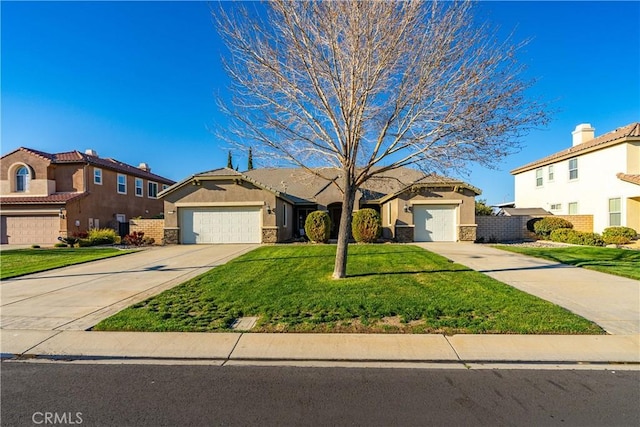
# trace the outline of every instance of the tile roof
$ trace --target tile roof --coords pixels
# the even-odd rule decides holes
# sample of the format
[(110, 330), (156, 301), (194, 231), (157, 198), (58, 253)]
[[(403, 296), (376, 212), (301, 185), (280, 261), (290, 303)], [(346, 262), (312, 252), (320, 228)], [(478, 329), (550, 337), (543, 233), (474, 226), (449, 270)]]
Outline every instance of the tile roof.
[(166, 184), (173, 184), (174, 181), (119, 161), (111, 158), (103, 158), (75, 151), (56, 153), (52, 154), (29, 148), (21, 147), (15, 151), (24, 151), (46, 159), (56, 164), (75, 163), (85, 163), (127, 174)]
[(547, 211), (542, 208), (513, 208), (505, 207), (500, 209), (508, 216), (518, 216), (541, 215), (551, 215), (551, 213)]
[(629, 174), (619, 173), (615, 176), (620, 180), (635, 184), (640, 185), (640, 174)]
[(635, 122), (619, 128), (588, 141), (556, 153), (514, 169), (510, 173), (513, 175), (520, 173), (561, 160), (563, 160), (578, 155), (594, 151), (623, 142), (627, 138), (640, 138), (640, 122)]
[(63, 193), (56, 193), (46, 196), (30, 196), (8, 197), (0, 197), (0, 204), (5, 205), (41, 204), (63, 204), (75, 199), (84, 197), (89, 194), (86, 192), (79, 193), (75, 192), (67, 192)]

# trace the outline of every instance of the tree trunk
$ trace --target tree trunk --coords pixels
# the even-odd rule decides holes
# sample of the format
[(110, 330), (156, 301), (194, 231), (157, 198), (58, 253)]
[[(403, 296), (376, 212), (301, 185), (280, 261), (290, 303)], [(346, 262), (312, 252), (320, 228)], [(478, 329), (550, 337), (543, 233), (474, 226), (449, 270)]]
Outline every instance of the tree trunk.
[(334, 279), (346, 278), (347, 255), (352, 216), (356, 193), (356, 188), (354, 187), (350, 178), (346, 178), (345, 182), (341, 215), (338, 235), (335, 264), (333, 275)]

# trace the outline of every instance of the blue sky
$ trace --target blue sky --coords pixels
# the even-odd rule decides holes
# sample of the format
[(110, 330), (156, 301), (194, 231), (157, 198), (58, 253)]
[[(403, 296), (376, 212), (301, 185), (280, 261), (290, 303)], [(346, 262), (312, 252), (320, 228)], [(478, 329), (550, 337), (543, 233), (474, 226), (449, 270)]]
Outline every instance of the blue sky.
[[(197, 172), (225, 166), (228, 148), (218, 142), (209, 129), (224, 121), (216, 107), (215, 93), (224, 96), (227, 80), (221, 68), (220, 57), (223, 50), (211, 20), (207, 2), (11, 2), (1, 1), (1, 152), (5, 154), (21, 146), (52, 152), (94, 149), (102, 156), (114, 158), (135, 165), (146, 161), (156, 173), (178, 181)], [(469, 175), (458, 176), (483, 190), (483, 195), (491, 204), (513, 200), (513, 180), (508, 170), (571, 146), (571, 130), (579, 123), (591, 123), (598, 135), (640, 119), (640, 2), (504, 2), (492, 1), (479, 4), (478, 13), (507, 33), (515, 29), (516, 40), (531, 38), (531, 42), (520, 54), (520, 60), (528, 65), (527, 76), (540, 79), (529, 95), (545, 99), (554, 111), (549, 127), (531, 132), (524, 140), (525, 149), (496, 165), (497, 171), (473, 166)], [(246, 166), (246, 153), (234, 153), (234, 160), (243, 170)]]

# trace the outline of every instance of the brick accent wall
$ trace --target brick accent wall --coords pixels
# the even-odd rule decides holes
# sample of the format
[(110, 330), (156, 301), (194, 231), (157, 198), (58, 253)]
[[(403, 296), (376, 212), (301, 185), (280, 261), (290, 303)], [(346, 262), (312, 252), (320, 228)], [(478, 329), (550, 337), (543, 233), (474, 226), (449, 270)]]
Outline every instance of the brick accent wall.
[(164, 219), (132, 219), (129, 221), (130, 229), (130, 233), (137, 232), (143, 232), (145, 237), (149, 237), (154, 239), (156, 245), (160, 245), (164, 243)]
[(404, 243), (409, 242), (413, 242), (414, 240), (414, 227), (405, 226), (405, 227), (396, 226), (396, 231), (395, 235), (398, 242)]

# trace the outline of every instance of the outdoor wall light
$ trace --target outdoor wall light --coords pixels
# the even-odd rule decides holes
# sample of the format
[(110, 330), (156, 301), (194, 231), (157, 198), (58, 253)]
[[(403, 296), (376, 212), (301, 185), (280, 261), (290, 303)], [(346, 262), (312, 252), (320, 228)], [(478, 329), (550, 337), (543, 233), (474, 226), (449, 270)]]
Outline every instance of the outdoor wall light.
[(403, 208), (404, 212), (407, 213), (411, 212), (411, 206), (410, 206), (405, 203), (404, 207)]
[(271, 208), (269, 203), (267, 203), (266, 206), (266, 210), (268, 214), (272, 214), (273, 212), (272, 208)]
[(65, 218), (64, 209), (65, 208), (60, 208), (59, 211), (59, 218), (63, 219)]

